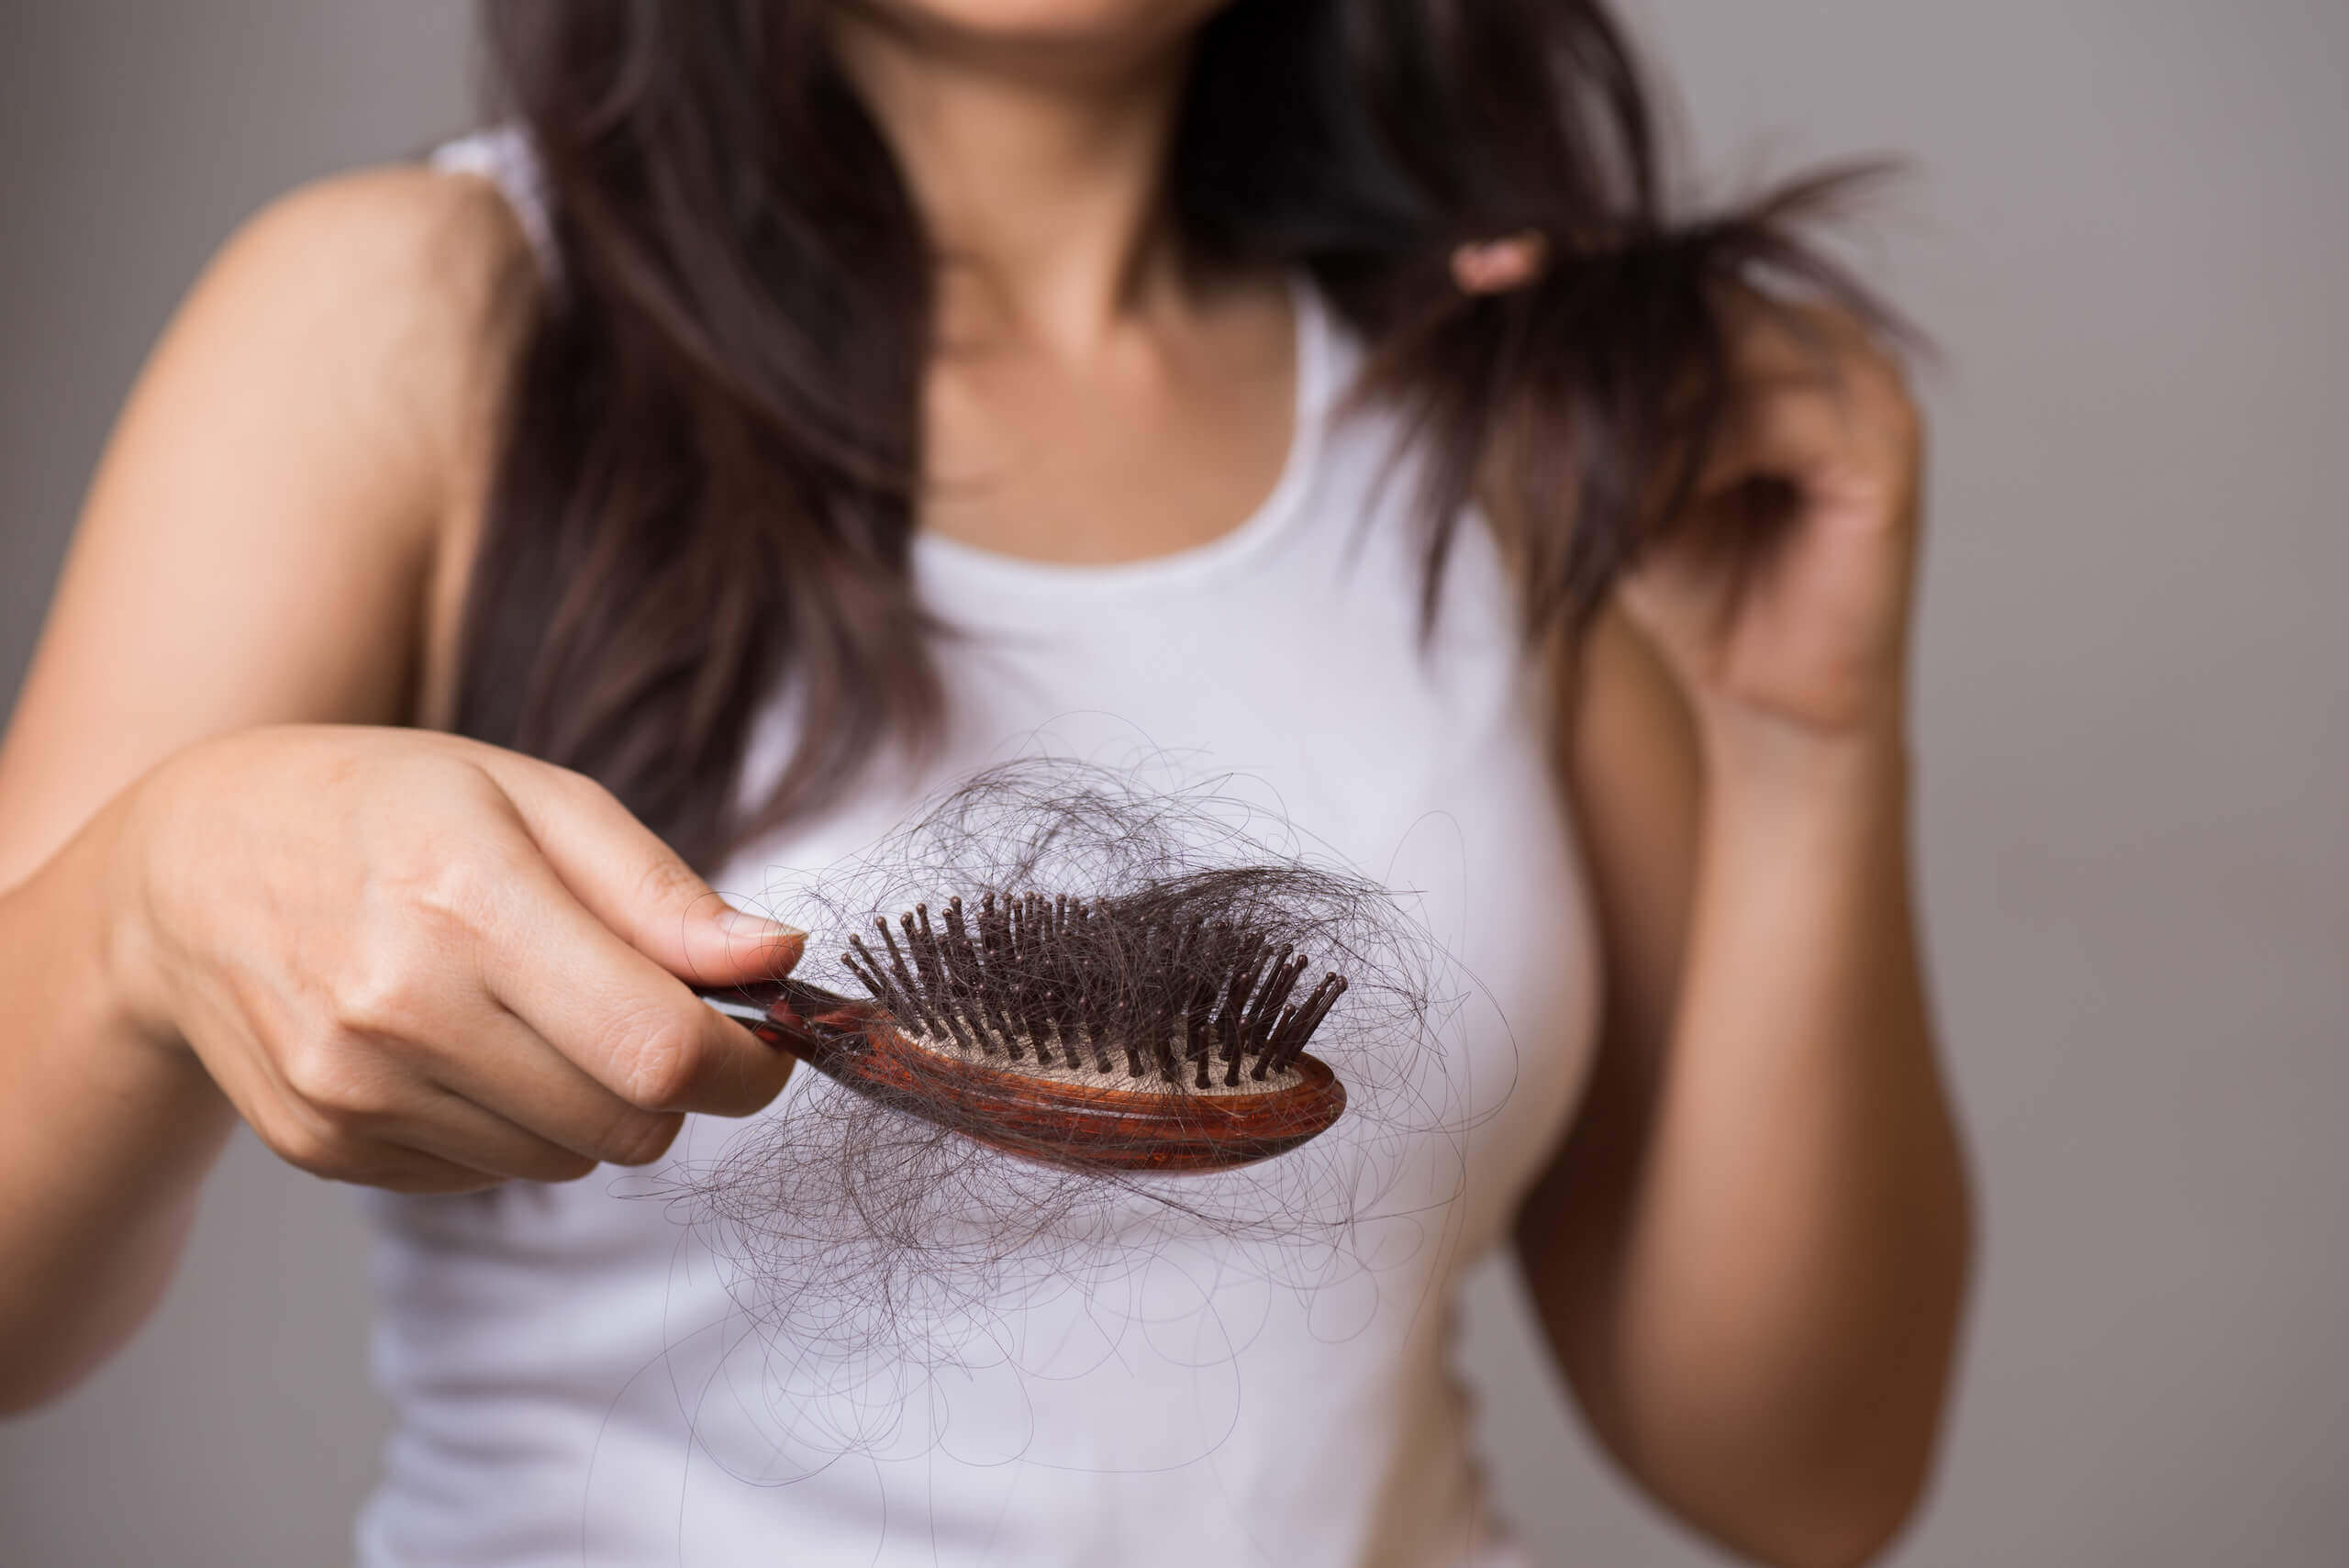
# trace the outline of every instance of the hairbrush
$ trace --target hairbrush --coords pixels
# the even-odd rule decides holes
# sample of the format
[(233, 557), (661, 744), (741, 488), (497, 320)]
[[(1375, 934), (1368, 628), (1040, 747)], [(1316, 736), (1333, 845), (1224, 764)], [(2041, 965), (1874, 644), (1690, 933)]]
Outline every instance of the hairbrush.
[(900, 915), (897, 932), (876, 918), (879, 949), (852, 936), (841, 962), (869, 995), (853, 998), (789, 977), (746, 986), (702, 990), (705, 1001), (853, 1091), (1011, 1153), (1070, 1169), (1201, 1173), (1235, 1168), (1289, 1151), (1329, 1129), (1344, 1110), (1345, 1091), (1330, 1067), (1303, 1050), (1348, 984), (1335, 971), (1298, 996), (1308, 958), (1242, 920), (1179, 917), (1105, 899), (985, 893), (973, 912), (952, 896), (934, 927), (926, 903)]

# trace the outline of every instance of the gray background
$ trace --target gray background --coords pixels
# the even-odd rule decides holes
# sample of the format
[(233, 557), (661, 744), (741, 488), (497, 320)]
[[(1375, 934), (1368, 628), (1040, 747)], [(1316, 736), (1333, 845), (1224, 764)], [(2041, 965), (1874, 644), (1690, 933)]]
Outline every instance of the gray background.
[[(1947, 343), (1950, 363), (1923, 381), (1936, 437), (1920, 691), (1925, 898), (1940, 1008), (1987, 1202), (1987, 1251), (1943, 1473), (1929, 1510), (1893, 1561), (1906, 1564), (2340, 1564), (2349, 1553), (2349, 1262), (2343, 1256), (2349, 1093), (2349, 834), (2344, 834), (2349, 541), (2335, 462), (2349, 408), (2349, 8), (2332, 0), (1652, 0), (1633, 12), (1681, 89), (1699, 166), (1721, 181), (1824, 154), (1906, 149), (1921, 172), (1858, 253)], [(453, 0), (50, 0), (0, 10), (0, 695), (13, 692), (80, 495), (116, 405), (175, 297), (239, 217), (301, 177), (406, 152), (467, 120), (468, 11)], [(213, 1179), (190, 1262), (162, 1312), (128, 1351), (65, 1403), (0, 1430), (0, 1558), (24, 1565), (335, 1562), (384, 1418), (363, 1378), (362, 1241), (346, 1195), (276, 1167), (248, 1140)], [(1467, 1344), (1504, 1501), (1551, 1560), (1570, 1568), (1715, 1562), (1624, 1489), (1574, 1427), (1506, 1273), (1477, 1278)]]

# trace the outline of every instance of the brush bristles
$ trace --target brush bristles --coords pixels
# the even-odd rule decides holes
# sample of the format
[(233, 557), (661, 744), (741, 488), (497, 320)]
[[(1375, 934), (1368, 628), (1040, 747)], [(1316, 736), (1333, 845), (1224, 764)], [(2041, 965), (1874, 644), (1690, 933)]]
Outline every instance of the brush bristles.
[(842, 962), (908, 1033), (935, 1045), (1050, 1069), (1081, 1070), (1227, 1090), (1280, 1076), (1295, 1061), (1347, 986), (1332, 971), (1299, 1000), (1294, 994), (1309, 960), (1241, 923), (1122, 908), (1118, 901), (987, 894), (972, 913), (954, 896), (934, 927), (926, 903), (901, 916), (897, 930), (875, 919), (882, 952), (853, 936)]

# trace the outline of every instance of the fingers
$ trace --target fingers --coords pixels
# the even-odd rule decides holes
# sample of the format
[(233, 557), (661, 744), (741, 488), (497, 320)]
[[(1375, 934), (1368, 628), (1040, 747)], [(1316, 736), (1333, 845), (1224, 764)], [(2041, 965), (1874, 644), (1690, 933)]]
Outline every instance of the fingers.
[(1903, 361), (1872, 333), (1865, 323), (1847, 310), (1817, 302), (1775, 300), (1750, 293), (1739, 296), (1726, 309), (1732, 377), (1748, 395), (1782, 392), (1810, 393), (1848, 406), (1854, 416), (1877, 417), (1912, 407)]
[[(644, 1165), (664, 1155), (682, 1127), (682, 1110), (640, 1106), (602, 1084), (521, 1020), (476, 991), (464, 1005), (407, 1015), (395, 1033), (340, 1028), (304, 1048), (243, 1057), (223, 1084), (269, 1146), (292, 1164), (330, 1179), (406, 1191), (459, 1192), (513, 1179), (564, 1183), (606, 1163)], [(737, 1053), (730, 1040), (718, 1052), (697, 1040), (678, 1053), (719, 1084), (681, 1094), (656, 1081), (642, 1091), (693, 1102), (690, 1108), (731, 1112), (763, 1104), (787, 1075), (791, 1061), (737, 1030), (749, 1048)], [(624, 1063), (639, 1040), (628, 1029), (614, 1029), (595, 1046)], [(638, 955), (662, 988), (684, 989)], [(687, 995), (685, 1011), (707, 1011)]]
[[(665, 1153), (682, 1124), (681, 1115), (633, 1106), (593, 1077), (517, 1017), (503, 1011), (462, 1029), (462, 1048), (440, 1051), (424, 1069), (438, 1105), (450, 1108), (447, 1118), (480, 1134), (482, 1150), (507, 1148), (513, 1135), (528, 1138), (531, 1147), (512, 1144), (513, 1159), (529, 1156), (540, 1168), (520, 1169), (509, 1160), (492, 1160), (484, 1168), (541, 1181), (569, 1180), (601, 1162), (629, 1166), (649, 1163)], [(464, 1160), (462, 1146), (404, 1138), (417, 1148)]]
[(406, 1149), (386, 1149), (359, 1173), (316, 1173), (328, 1179), (416, 1195), (454, 1195), (487, 1190), (505, 1184), (506, 1177)]
[(507, 753), (484, 751), (484, 764), (514, 804), (533, 840), (570, 894), (604, 926), (670, 973), (700, 984), (721, 984), (779, 976), (796, 963), (804, 950), (805, 935), (788, 926), (734, 909), (604, 788), (581, 775)]
[(603, 1089), (640, 1111), (747, 1115), (765, 1106), (781, 1091), (793, 1062), (706, 1006), (660, 964), (610, 929), (543, 862), (527, 857), (504, 878), (497, 915), (484, 933), (479, 959), (484, 981), (495, 999)]
[(479, 1190), (513, 1178), (558, 1183), (584, 1175), (597, 1162), (551, 1142), (503, 1117), (458, 1097), (384, 1061), (346, 1051), (273, 1062), (258, 1053), (242, 1061), (237, 1073), (220, 1075), (223, 1085), (262, 1142), (288, 1163), (325, 1179), (407, 1192), (451, 1193)]
[(401, 1155), (417, 1156), (493, 1181), (518, 1180), (562, 1184), (587, 1175), (602, 1161), (560, 1145), (467, 1098), (427, 1085), (418, 1085), (418, 1104), (384, 1138), (393, 1165), (412, 1163)]
[(664, 1155), (682, 1126), (682, 1115), (635, 1106), (600, 1084), (518, 1019), (476, 991), (455, 1006), (409, 1013), (392, 1029), (341, 1027), (300, 1048), (240, 1056), (218, 1077), (265, 1142), (292, 1164), (329, 1179), (417, 1192), (460, 1192), (514, 1179), (560, 1183), (584, 1176), (600, 1163), (646, 1164)]
[(1820, 306), (1774, 305), (1738, 313), (1731, 340), (1731, 373), (1738, 394), (1731, 416), (1697, 483), (1698, 497), (1719, 496), (1759, 476), (1791, 480), (1814, 494), (1821, 489), (1863, 486), (1876, 493), (1914, 478), (1921, 425), (1898, 361), (1881, 351), (1850, 316)]

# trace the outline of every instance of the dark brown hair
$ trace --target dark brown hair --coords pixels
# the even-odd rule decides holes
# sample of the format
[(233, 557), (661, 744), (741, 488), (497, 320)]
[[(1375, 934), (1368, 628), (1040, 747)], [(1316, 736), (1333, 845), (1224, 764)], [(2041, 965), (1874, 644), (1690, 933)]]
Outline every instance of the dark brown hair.
[[(487, 0), (499, 110), (526, 130), (543, 170), (560, 269), (518, 366), (465, 628), (457, 724), (464, 732), (588, 772), (696, 862), (840, 789), (885, 739), (930, 733), (941, 702), (907, 564), (920, 473), (918, 402), (930, 326), (930, 258), (918, 216), (879, 132), (829, 52), (823, 0)], [(1530, 635), (1584, 617), (1694, 477), (1727, 406), (1721, 304), (1730, 286), (1768, 272), (1890, 321), (1849, 278), (1792, 231), (1858, 173), (1815, 174), (1728, 215), (1678, 224), (1666, 213), (1653, 114), (1624, 39), (1602, 6), (1584, 0), (1235, 0), (1203, 25), (1171, 153), (1167, 192), (1185, 245), (1201, 264), (1305, 267), (1371, 350), (1362, 395), (1399, 403), (1427, 452), (1428, 606), (1464, 501), (1481, 488), (1518, 522)], [(1537, 284), (1492, 297), (1463, 295), (1448, 272), (1458, 243), (1527, 231), (1547, 239), (1552, 261)], [(785, 684), (798, 701), (797, 745), (769, 799), (735, 798), (753, 715)]]

